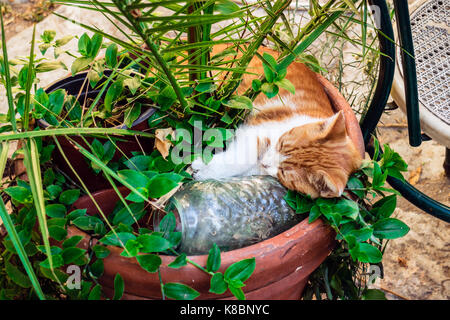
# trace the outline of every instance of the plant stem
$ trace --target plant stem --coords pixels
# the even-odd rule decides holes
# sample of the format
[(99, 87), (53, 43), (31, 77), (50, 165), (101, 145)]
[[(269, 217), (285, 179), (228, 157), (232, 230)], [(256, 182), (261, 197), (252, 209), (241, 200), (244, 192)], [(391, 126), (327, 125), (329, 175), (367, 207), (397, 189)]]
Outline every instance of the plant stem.
[(4, 5), (2, 3), (0, 6), (0, 13), (1, 31), (2, 35), (1, 35), (3, 55), (3, 66), (5, 77), (5, 85), (8, 101), (9, 112), (11, 119), (11, 124), (14, 132), (17, 132), (17, 126), (15, 116), (15, 111), (12, 93), (12, 87), (11, 82), (9, 65), (7, 49), (5, 32), (4, 27), (3, 14), (3, 10)]
[(158, 268), (158, 276), (160, 284), (162, 297), (162, 300), (165, 300), (164, 287), (164, 285), (162, 281), (161, 272), (160, 268)]
[[(200, 270), (210, 275), (214, 275), (214, 273), (212, 272), (210, 272), (195, 262), (189, 259), (186, 259), (186, 261), (194, 266)], [(170, 251), (178, 256), (179, 256), (179, 253), (177, 252), (172, 248), (171, 247)]]
[(0, 135), (0, 142), (2, 141), (17, 140), (25, 138), (30, 138), (50, 136), (69, 135), (126, 135), (124, 136), (136, 135), (149, 138), (154, 138), (153, 134), (137, 131), (123, 129), (105, 128), (56, 128), (58, 129), (53, 129), (34, 131), (30, 131), (19, 133), (10, 134), (4, 135)]
[(34, 57), (35, 35), (36, 27), (36, 23), (33, 28), (32, 40), (31, 45), (27, 74), (26, 91), (24, 107), (24, 117), (22, 127), (23, 132), (28, 130), (29, 120), (30, 103), (31, 97), (31, 89), (33, 81), (33, 77)]

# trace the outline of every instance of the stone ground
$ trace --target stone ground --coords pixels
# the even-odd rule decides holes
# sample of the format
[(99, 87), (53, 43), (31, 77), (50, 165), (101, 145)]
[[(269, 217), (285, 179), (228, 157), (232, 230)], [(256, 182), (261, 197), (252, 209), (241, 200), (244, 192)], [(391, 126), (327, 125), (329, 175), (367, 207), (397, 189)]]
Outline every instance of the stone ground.
[[(417, 208), (403, 198), (399, 197), (398, 207), (393, 215), (402, 220), (410, 227), (410, 231), (405, 237), (389, 241), (383, 261), (385, 273), (384, 279), (377, 280), (376, 286), (393, 292), (397, 295), (389, 295), (390, 298), (399, 299), (450, 299), (450, 224), (436, 218)], [(450, 205), (450, 179), (445, 177), (443, 166), (445, 155), (445, 147), (433, 141), (423, 142), (420, 147), (415, 148), (409, 147), (405, 115), (398, 109), (382, 116), (382, 124), (379, 125), (380, 141), (388, 144), (403, 157), (408, 164), (408, 172), (405, 176), (416, 188), (438, 201)]]
[[(386, 291), (389, 299), (450, 299), (450, 225), (425, 213), (401, 197), (394, 215), (407, 223), (412, 230), (403, 238), (391, 241), (388, 246), (384, 256), (384, 279), (378, 279), (374, 286)], [(433, 141), (423, 142), (421, 146), (417, 148), (409, 147), (405, 115), (398, 109), (383, 115), (381, 123), (378, 128), (381, 143), (388, 143), (395, 151), (399, 152), (409, 165), (409, 169), (405, 176), (409, 180), (418, 188), (433, 198), (448, 205), (450, 204), (450, 180), (445, 177), (442, 165), (444, 160), (445, 148)], [(17, 19), (12, 23), (8, 23), (7, 28), (8, 49), (10, 58), (28, 55), (29, 45), (32, 31), (29, 20), (24, 19)], [(52, 14), (37, 24), (37, 35), (48, 29), (57, 31), (57, 38), (67, 35), (81, 34), (85, 31), (80, 27), (65, 21)], [(120, 32), (112, 27), (110, 23), (101, 16), (88, 12), (79, 11), (69, 8), (60, 7), (55, 10), (64, 16), (68, 16), (87, 24), (101, 25), (103, 30), (120, 37)], [(61, 70), (54, 72), (40, 75), (41, 84), (46, 85), (67, 74), (67, 70)], [(4, 113), (6, 109), (6, 103), (4, 91), (0, 91), (0, 112)], [(60, 59), (69, 66), (72, 58), (65, 55)], [(76, 40), (71, 40), (66, 49), (76, 49)], [(24, 7), (14, 5), (12, 10), (24, 10)]]

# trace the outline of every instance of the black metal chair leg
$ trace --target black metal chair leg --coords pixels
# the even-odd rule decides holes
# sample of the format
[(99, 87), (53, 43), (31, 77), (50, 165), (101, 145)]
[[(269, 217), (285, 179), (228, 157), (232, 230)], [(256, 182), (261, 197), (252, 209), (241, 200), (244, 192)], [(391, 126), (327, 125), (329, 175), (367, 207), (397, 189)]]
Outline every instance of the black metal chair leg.
[(412, 36), (409, 13), (408, 6), (408, 2), (405, 0), (394, 0), (396, 23), (399, 36), (403, 66), (403, 74), (404, 72), (406, 106), (408, 126), (409, 142), (411, 146), (415, 147), (420, 145), (422, 141), (419, 114), (419, 105), (417, 85), (417, 78), (414, 51), (414, 46)]
[[(371, 104), (365, 116), (361, 121), (361, 128), (367, 151), (373, 159), (373, 149), (370, 144), (371, 137), (382, 115), (388, 99), (391, 89), (394, 75), (395, 65), (395, 45), (392, 25), (388, 9), (385, 0), (369, 0), (369, 4), (378, 6), (380, 17), (380, 26), (379, 35), (380, 49), (386, 56), (380, 57), (380, 70), (376, 90)], [(436, 217), (450, 223), (450, 208), (441, 203), (437, 202), (420, 191), (407, 182), (392, 177), (388, 177), (388, 183), (406, 199), (419, 208)], [(410, 93), (409, 101), (413, 103), (413, 107), (407, 106), (410, 117), (408, 119), (412, 121), (413, 126), (418, 123), (419, 115), (418, 110), (413, 109), (418, 105), (417, 97), (414, 93), (416, 89), (410, 89), (417, 86), (415, 76), (406, 81), (405, 86), (410, 86), (406, 90), (406, 94)], [(402, 33), (406, 32), (410, 34), (400, 34), (400, 37), (405, 41), (411, 40), (409, 44), (412, 46), (411, 28), (400, 28), (398, 32)], [(407, 4), (405, 0), (393, 2), (398, 5), (402, 2), (396, 10), (407, 10)], [(415, 63), (409, 63), (407, 75), (415, 74)], [(414, 134), (411, 145), (420, 144)], [(400, 16), (410, 13), (403, 12)], [(420, 126), (418, 126), (419, 130), (420, 135)]]
[(379, 37), (378, 36), (380, 49), (380, 51), (385, 54), (380, 56), (380, 66), (377, 84), (373, 98), (365, 116), (361, 119), (360, 123), (365, 145), (367, 146), (370, 141), (371, 136), (377, 125), (382, 115), (389, 97), (393, 81), (395, 69), (395, 42), (393, 29), (388, 9), (385, 0), (369, 0), (369, 5), (378, 7), (378, 13), (380, 14)]

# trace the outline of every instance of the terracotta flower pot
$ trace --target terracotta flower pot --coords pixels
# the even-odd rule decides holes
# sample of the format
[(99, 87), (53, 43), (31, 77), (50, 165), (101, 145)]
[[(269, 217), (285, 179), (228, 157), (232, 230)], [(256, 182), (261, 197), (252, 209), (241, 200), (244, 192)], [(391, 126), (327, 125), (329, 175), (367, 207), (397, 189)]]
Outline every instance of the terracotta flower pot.
[[(321, 264), (333, 249), (336, 243), (334, 231), (320, 219), (311, 224), (305, 219), (294, 227), (274, 237), (250, 246), (222, 253), (222, 264), (219, 271), (224, 272), (227, 267), (233, 263), (243, 259), (255, 257), (256, 261), (256, 269), (243, 288), (247, 299), (299, 299), (311, 273)], [(154, 273), (148, 273), (140, 267), (135, 258), (127, 258), (119, 256), (123, 249), (117, 247), (107, 246), (111, 253), (104, 261), (104, 274), (99, 280), (108, 295), (113, 296), (114, 278), (118, 272), (123, 277), (125, 284), (124, 299), (161, 299), (161, 290), (158, 275)], [(181, 269), (174, 269), (166, 266), (176, 258), (172, 256), (162, 256), (161, 275), (163, 282), (177, 282), (187, 284), (201, 293), (199, 299), (234, 299), (229, 290), (220, 296), (209, 293), (210, 283), (210, 277), (195, 267), (189, 264)], [(348, 133), (364, 158), (364, 145), (358, 122), (350, 106), (334, 86), (318, 74), (318, 78), (331, 100), (335, 111), (343, 110), (345, 116)], [(113, 190), (105, 190), (94, 194), (105, 213), (111, 212), (118, 198)], [(90, 199), (83, 197), (74, 204), (74, 208), (87, 208), (90, 215), (98, 213)], [(79, 244), (86, 249), (89, 242), (89, 235), (74, 227), (69, 227), (69, 236), (76, 235), (81, 235), (85, 237)], [(203, 266), (206, 265), (207, 255), (188, 256), (188, 258)], [(120, 191), (125, 194), (129, 192), (125, 187)]]
[[(84, 182), (88, 182), (90, 192), (112, 187), (101, 173), (95, 174), (91, 168), (89, 162), (67, 138), (60, 136), (57, 138), (65, 155), (68, 159), (71, 165)], [(83, 72), (78, 74), (61, 79), (46, 88), (45, 92), (50, 93), (59, 89), (64, 89), (69, 94), (77, 97), (81, 104), (88, 98), (95, 99), (100, 91), (89, 88), (83, 90), (80, 94), (80, 89), (86, 86), (85, 81), (88, 72)], [(153, 151), (153, 139), (131, 136), (126, 136), (115, 142), (118, 148), (121, 152), (116, 151), (112, 161), (117, 161), (123, 156), (122, 152), (129, 157), (132, 156), (132, 151), (140, 151), (143, 149), (147, 152)], [(56, 149), (53, 154), (53, 158), (55, 165), (76, 182), (79, 181), (60, 152)], [(132, 130), (141, 131), (149, 129), (147, 119), (156, 111), (153, 109), (148, 109), (142, 113), (140, 117), (134, 122), (131, 128)], [(80, 136), (71, 136), (69, 137), (88, 150), (90, 149)], [(41, 119), (37, 121), (40, 128), (46, 128), (50, 126), (45, 120)], [(96, 138), (103, 144), (110, 139)], [(86, 141), (92, 143), (94, 137), (85, 137)], [(126, 129), (125, 125), (115, 127), (119, 129)], [(105, 71), (108, 76), (110, 72)]]

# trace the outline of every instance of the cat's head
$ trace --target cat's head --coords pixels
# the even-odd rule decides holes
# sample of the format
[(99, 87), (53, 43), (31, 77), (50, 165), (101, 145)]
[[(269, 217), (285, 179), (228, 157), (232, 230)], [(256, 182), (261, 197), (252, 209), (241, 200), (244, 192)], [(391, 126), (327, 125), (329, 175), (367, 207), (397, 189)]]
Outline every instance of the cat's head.
[(313, 198), (322, 197), (329, 198), (341, 196), (346, 185), (350, 174), (360, 167), (362, 159), (346, 131), (345, 121), (343, 113), (339, 112), (334, 116), (324, 121), (312, 123), (293, 128), (281, 136), (276, 147), (282, 159), (278, 166), (277, 177), (282, 184), (289, 189), (308, 194)]

